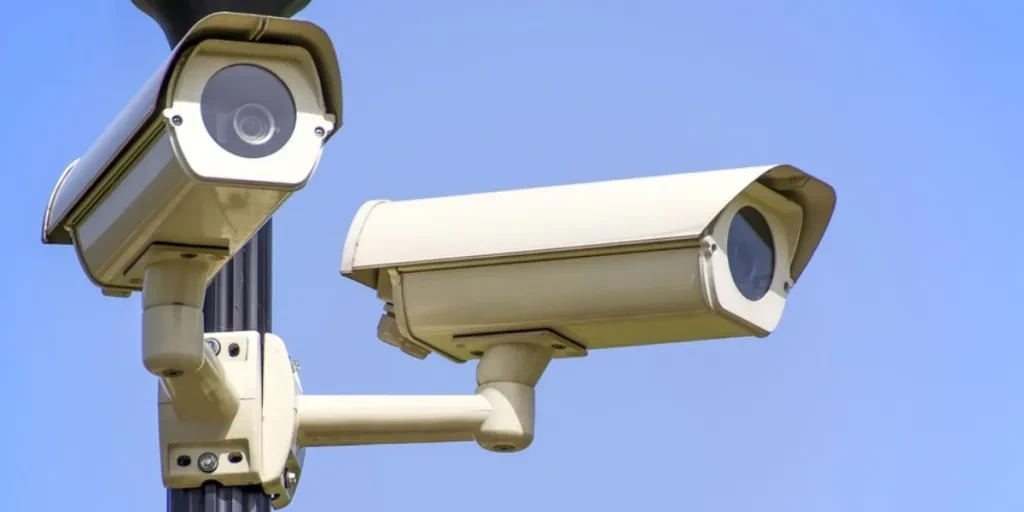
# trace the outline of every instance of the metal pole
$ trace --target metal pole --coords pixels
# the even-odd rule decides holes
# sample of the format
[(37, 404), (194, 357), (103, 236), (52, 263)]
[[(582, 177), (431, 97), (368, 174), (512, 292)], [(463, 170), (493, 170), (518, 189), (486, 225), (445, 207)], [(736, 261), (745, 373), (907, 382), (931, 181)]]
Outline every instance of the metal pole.
[[(211, 332), (254, 330), (265, 333), (271, 329), (272, 219), (268, 221), (258, 232), (223, 268), (208, 287), (204, 307), (204, 331)], [(193, 25), (208, 14), (224, 11), (286, 17), (293, 16), (308, 4), (310, 0), (132, 0), (133, 4), (160, 25), (172, 49)], [(167, 489), (167, 512), (267, 512), (271, 510), (269, 499), (260, 486), (227, 487), (211, 481), (196, 489)]]

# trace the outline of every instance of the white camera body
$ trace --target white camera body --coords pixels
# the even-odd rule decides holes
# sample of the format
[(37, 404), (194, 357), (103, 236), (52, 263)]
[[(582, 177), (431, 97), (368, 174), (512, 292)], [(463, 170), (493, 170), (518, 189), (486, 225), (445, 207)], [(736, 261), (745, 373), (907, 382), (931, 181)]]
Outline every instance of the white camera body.
[(51, 196), (44, 216), (43, 243), (74, 245), (86, 275), (106, 293), (123, 296), (142, 289), (146, 266), (169, 258), (204, 259), (208, 280), (260, 228), (290, 195), (303, 187), (315, 170), (325, 142), (341, 124), (341, 78), (333, 46), (327, 34), (311, 22), (220, 12), (198, 22), (90, 149), (64, 171)]
[(418, 358), (434, 351), (458, 363), (481, 356), (491, 338), (508, 341), (511, 334), (545, 332), (556, 349), (555, 357), (583, 356), (588, 350), (671, 342), (768, 335), (778, 326), (788, 294), (815, 252), (835, 208), (835, 192), (829, 185), (791, 166), (777, 165), (406, 201), (373, 201), (364, 204), (355, 216), (344, 247), (341, 274), (373, 288), (387, 305), (380, 336)]

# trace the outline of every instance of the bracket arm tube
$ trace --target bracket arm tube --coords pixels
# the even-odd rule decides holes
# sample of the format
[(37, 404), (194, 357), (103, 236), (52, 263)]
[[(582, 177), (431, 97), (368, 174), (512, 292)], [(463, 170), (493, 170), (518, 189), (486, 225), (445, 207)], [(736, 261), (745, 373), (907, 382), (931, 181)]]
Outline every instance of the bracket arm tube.
[(143, 287), (143, 359), (146, 369), (161, 379), (163, 389), (169, 397), (176, 414), (183, 420), (208, 421), (233, 419), (240, 406), (239, 394), (227, 377), (220, 361), (204, 341), (203, 318), (202, 310), (209, 267), (207, 262), (195, 260), (171, 260), (154, 263), (146, 268)]
[(179, 418), (214, 419), (229, 419), (234, 417), (240, 406), (240, 398), (235, 388), (227, 378), (223, 365), (210, 349), (206, 348), (204, 352), (204, 359), (200, 367), (196, 370), (176, 378), (161, 377), (161, 381)]
[(494, 409), (488, 399), (480, 395), (394, 396), (363, 396), (299, 395), (297, 405), (299, 444), (306, 447), (471, 441)]

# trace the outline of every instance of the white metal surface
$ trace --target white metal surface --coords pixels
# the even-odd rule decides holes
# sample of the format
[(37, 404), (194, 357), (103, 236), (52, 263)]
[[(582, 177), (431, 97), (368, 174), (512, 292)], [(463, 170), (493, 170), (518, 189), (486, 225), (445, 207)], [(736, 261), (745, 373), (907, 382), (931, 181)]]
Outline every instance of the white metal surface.
[(154, 262), (146, 269), (143, 298), (142, 360), (147, 370), (162, 379), (163, 387), (178, 418), (191, 421), (223, 421), (231, 419), (239, 409), (240, 397), (219, 359), (204, 342), (202, 320), (202, 308), (209, 264), (199, 258), (184, 260), (173, 254)]
[(395, 202), (370, 201), (361, 208), (352, 223), (342, 256), (341, 273), (375, 288), (377, 269), (451, 262), (467, 262), (498, 258), (594, 249), (636, 244), (690, 240), (697, 238), (726, 205), (756, 180), (784, 194), (803, 208), (805, 216), (825, 220), (808, 224), (795, 245), (810, 253), (795, 256), (791, 275), (798, 277), (822, 235), (834, 208), (835, 195), (830, 186), (789, 165), (779, 165), (712, 171)]
[[(259, 334), (255, 332), (234, 332), (230, 333), (205, 333), (204, 337), (216, 339), (221, 347), (220, 354), (215, 356), (223, 366), (225, 378), (222, 384), (233, 386), (239, 398), (239, 408), (233, 415), (223, 418), (198, 420), (190, 415), (182, 416), (177, 412), (196, 403), (190, 402), (174, 403), (161, 386), (159, 398), (159, 425), (163, 482), (166, 488), (187, 488), (198, 487), (211, 479), (225, 485), (252, 485), (260, 482), (262, 438), (262, 388), (260, 374)], [(200, 470), (198, 462), (204, 453), (213, 454), (217, 461), (217, 469), (209, 472)]]
[(299, 442), (306, 447), (382, 444), (471, 441), (482, 423), (493, 410), (489, 401), (480, 395), (426, 396), (333, 396), (305, 395), (299, 397)]
[(262, 448), (259, 478), (265, 493), (273, 497), (271, 504), (276, 510), (287, 506), (294, 497), (301, 479), (305, 449), (298, 444), (298, 402), (302, 389), (283, 340), (274, 334), (268, 333), (263, 336), (263, 379)]
[[(288, 191), (194, 181), (184, 170), (172, 149), (170, 137), (162, 136), (134, 163), (132, 171), (107, 192), (104, 198), (70, 230), (83, 268), (94, 283), (107, 288), (137, 291), (141, 289), (141, 268), (129, 273), (136, 261), (155, 243), (195, 247), (194, 252), (209, 248), (220, 248), (230, 255), (240, 248), (290, 195)], [(208, 277), (212, 277), (221, 266), (210, 268)]]
[[(172, 104), (162, 112), (175, 144), (175, 152), (185, 171), (199, 181), (222, 182), (294, 191), (302, 188), (315, 172), (323, 144), (323, 138), (314, 131), (319, 127), (326, 134), (334, 130), (333, 116), (326, 112), (322, 91), (314, 85), (319, 83), (318, 71), (309, 52), (300, 47), (273, 44), (215, 40), (208, 40), (199, 44), (182, 62), (169, 85)], [(223, 149), (209, 133), (204, 124), (201, 101), (207, 82), (221, 69), (240, 63), (256, 65), (268, 70), (281, 80), (291, 94), (296, 112), (294, 128), (286, 144), (274, 153), (261, 158), (247, 158), (233, 154)], [(169, 122), (175, 116), (181, 116), (182, 122), (179, 127)]]

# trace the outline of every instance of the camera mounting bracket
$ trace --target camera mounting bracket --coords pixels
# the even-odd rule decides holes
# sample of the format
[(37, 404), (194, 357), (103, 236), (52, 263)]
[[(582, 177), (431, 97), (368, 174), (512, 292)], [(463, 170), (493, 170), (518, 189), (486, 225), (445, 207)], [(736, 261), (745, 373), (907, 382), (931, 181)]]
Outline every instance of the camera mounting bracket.
[(166, 488), (196, 488), (211, 480), (227, 486), (261, 485), (275, 508), (282, 508), (291, 502), (301, 473), (305, 450), (296, 443), (297, 425), (296, 400), (302, 389), (282, 339), (269, 333), (263, 337), (264, 351), (262, 361), (259, 350), (260, 336), (256, 331), (204, 333), (204, 343), (207, 353), (218, 361), (223, 370), (223, 384), (236, 392), (239, 399), (239, 406), (233, 415), (216, 418), (183, 417), (177, 412), (188, 406), (175, 403), (175, 398), (161, 384), (158, 398), (160, 447), (163, 483)]
[[(264, 351), (261, 359), (258, 331), (207, 333), (203, 334), (204, 365), (219, 367), (218, 379), (199, 379), (200, 371), (161, 380), (158, 403), (162, 474), (166, 488), (196, 488), (211, 480), (227, 486), (261, 485), (276, 510), (290, 504), (300, 480), (306, 447), (475, 441), (486, 450), (501, 453), (518, 452), (528, 447), (534, 439), (535, 411), (535, 388), (557, 349), (552, 347), (552, 336), (546, 331), (492, 335), (478, 341), (483, 350), (476, 372), (477, 387), (474, 394), (397, 396), (304, 395), (297, 371), (281, 338), (269, 333), (263, 336)], [(199, 395), (170, 393), (166, 382), (183, 378), (189, 389), (201, 390), (208, 396), (235, 396), (238, 404), (233, 413), (196, 404)], [(190, 415), (186, 413), (195, 407), (222, 412), (217, 415)]]

